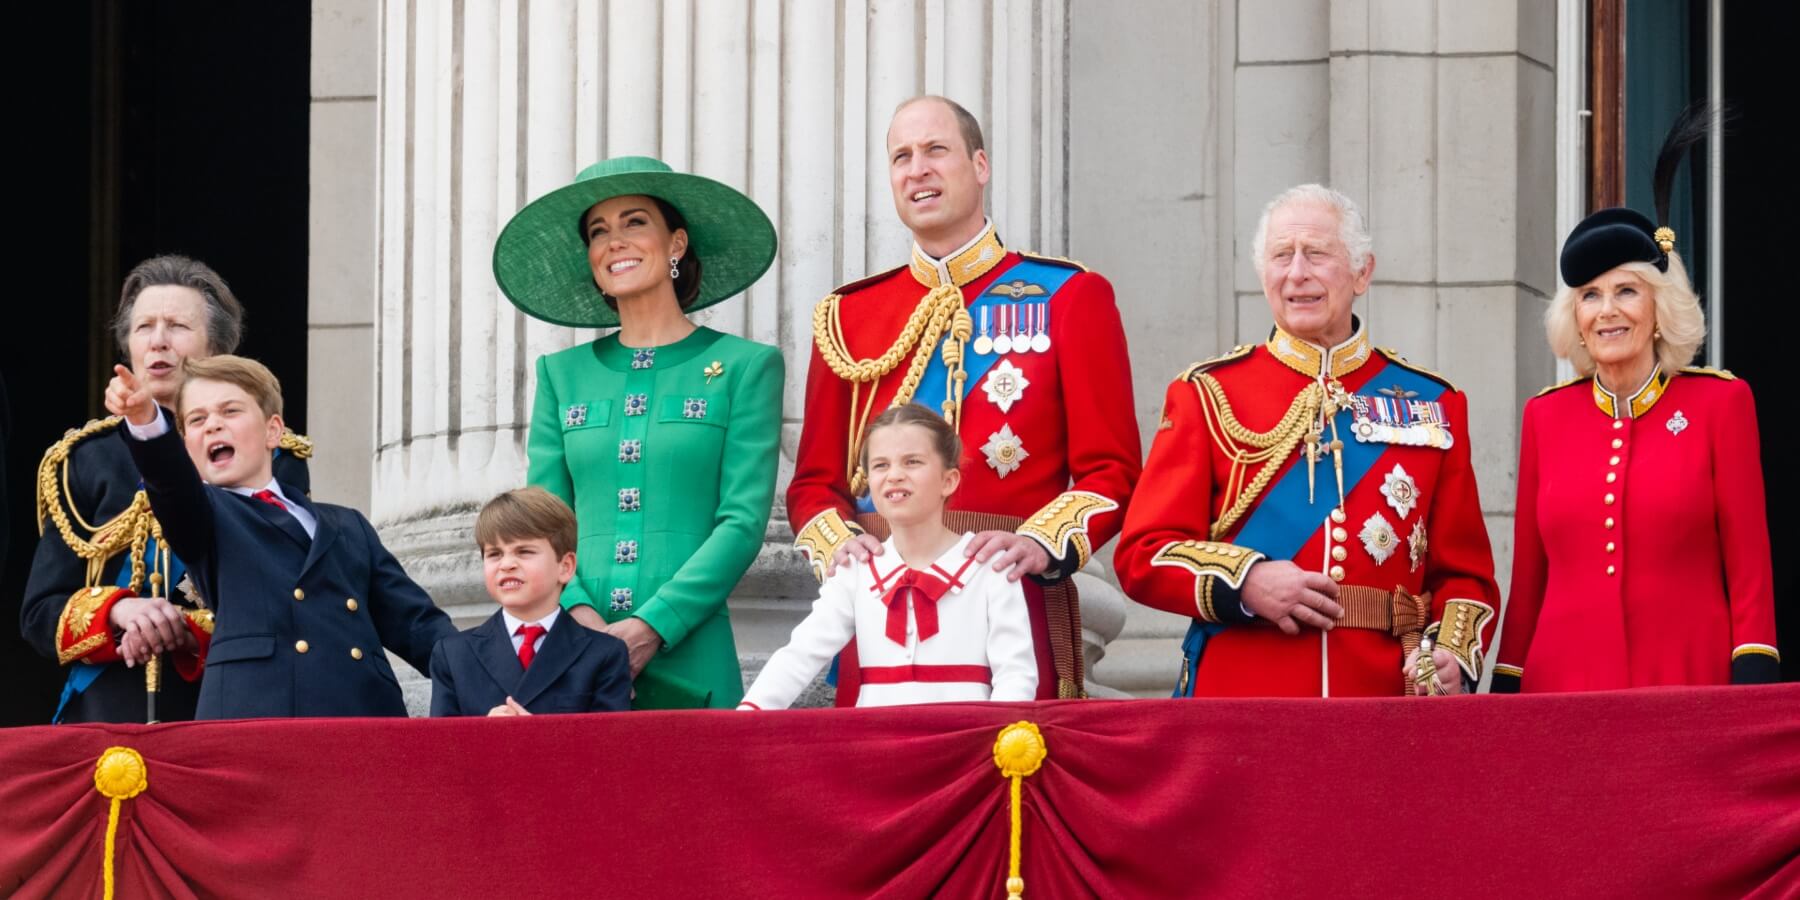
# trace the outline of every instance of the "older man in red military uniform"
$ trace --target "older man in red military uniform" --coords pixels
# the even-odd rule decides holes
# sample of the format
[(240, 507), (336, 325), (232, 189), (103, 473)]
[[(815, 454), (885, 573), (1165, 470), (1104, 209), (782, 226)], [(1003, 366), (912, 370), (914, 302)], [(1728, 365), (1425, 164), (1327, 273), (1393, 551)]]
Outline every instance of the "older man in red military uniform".
[[(882, 552), (856, 519), (876, 528), (856, 463), (864, 429), (874, 413), (900, 403), (917, 402), (940, 411), (957, 427), (965, 445), (962, 486), (951, 500), (952, 526), (980, 532), (969, 548), (980, 561), (1024, 579), (1039, 662), (1039, 697), (1081, 696), (1079, 613), (1069, 578), (1117, 531), (1141, 464), (1125, 339), (1109, 282), (1078, 264), (1007, 249), (983, 212), (983, 192), (991, 174), (978, 123), (965, 109), (942, 97), (919, 97), (900, 106), (888, 131), (888, 166), (896, 210), (916, 239), (910, 264), (837, 289), (814, 309), (815, 350), (808, 375), (804, 423), (787, 501), (797, 543), (821, 576), (846, 560)], [(840, 659), (837, 703), (852, 706), (860, 683), (853, 644)]]
[(1360, 212), (1347, 197), (1320, 185), (1304, 185), (1285, 192), (1269, 204), (1252, 251), (1276, 324), (1269, 340), (1190, 367), (1170, 386), (1136, 501), (1129, 510), (1115, 559), (1123, 588), (1138, 601), (1192, 618), (1177, 696), (1364, 696), (1463, 692), (1477, 684), (1498, 608), (1492, 557), (1471, 468), (1466, 398), (1446, 381), (1373, 346), (1350, 307), (1371, 281), (1374, 262)]

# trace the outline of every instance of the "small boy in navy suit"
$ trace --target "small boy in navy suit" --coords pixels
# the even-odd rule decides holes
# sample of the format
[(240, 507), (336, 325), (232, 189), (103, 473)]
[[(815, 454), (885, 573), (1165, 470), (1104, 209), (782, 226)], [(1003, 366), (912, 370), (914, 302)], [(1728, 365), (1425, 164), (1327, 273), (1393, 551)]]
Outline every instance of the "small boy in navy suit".
[[(381, 543), (370, 523), (355, 510), (309, 500), (303, 492), (272, 477), (272, 454), (283, 432), (281, 384), (263, 364), (234, 355), (184, 360), (183, 379), (172, 423), (129, 369), (118, 365), (105, 397), (108, 410), (127, 419), (120, 433), (138, 470), (168, 546), (186, 564), (194, 589), (215, 616), (196, 713), (198, 719), (312, 716), (405, 716), (405, 703), (384, 647), (423, 672), (438, 640), (455, 632), (452, 624)], [(152, 636), (132, 630), (120, 637), (121, 654), (130, 664), (146, 660)]]
[(536, 486), (502, 493), (485, 505), (476, 522), (475, 538), (482, 554), (486, 589), (502, 609), (480, 625), (441, 641), (429, 662), (433, 686), (432, 716), (481, 715), (502, 716), (627, 710), (630, 701), (631, 677), (626, 644), (611, 635), (589, 629), (562, 613), (560, 596), (576, 570), (577, 520), (563, 500)]

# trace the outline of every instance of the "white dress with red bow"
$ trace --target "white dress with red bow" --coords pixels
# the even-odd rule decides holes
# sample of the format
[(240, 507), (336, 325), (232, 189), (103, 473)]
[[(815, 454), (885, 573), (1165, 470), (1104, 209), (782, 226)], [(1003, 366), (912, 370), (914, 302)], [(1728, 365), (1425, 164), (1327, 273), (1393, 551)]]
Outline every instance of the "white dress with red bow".
[(773, 654), (747, 693), (740, 708), (775, 709), (788, 707), (853, 635), (858, 639), (862, 684), (857, 706), (883, 706), (952, 701), (1027, 701), (1035, 698), (1037, 669), (1022, 585), (964, 555), (972, 534), (966, 534), (925, 571), (908, 568), (890, 538), (883, 554), (842, 568), (825, 581), (809, 615), (794, 630), (787, 645)]

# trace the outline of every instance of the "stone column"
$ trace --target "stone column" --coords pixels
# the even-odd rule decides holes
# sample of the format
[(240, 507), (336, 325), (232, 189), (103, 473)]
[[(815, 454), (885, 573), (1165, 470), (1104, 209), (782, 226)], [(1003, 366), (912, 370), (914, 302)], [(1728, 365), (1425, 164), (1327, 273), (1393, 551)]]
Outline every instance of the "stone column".
[[(471, 541), (473, 514), (490, 495), (522, 483), (536, 357), (598, 336), (594, 331), (549, 326), (521, 315), (499, 293), (490, 271), (494, 236), (522, 204), (571, 180), (580, 167), (606, 157), (641, 153), (733, 185), (755, 198), (777, 225), (782, 251), (775, 267), (749, 292), (696, 315), (706, 326), (780, 346), (788, 360), (781, 489), (789, 476), (801, 416), (812, 304), (836, 285), (903, 262), (911, 242), (893, 211), (883, 163), (888, 115), (901, 100), (921, 92), (945, 92), (967, 105), (987, 126), (997, 174), (989, 197), (1008, 241), (1065, 254), (1064, 4), (1017, 0), (846, 0), (836, 3), (773, 0), (720, 4), (648, 0), (502, 0), (448, 4), (387, 0), (380, 8), (375, 437), (372, 518), (414, 577), (466, 624), (489, 611)], [(817, 592), (795, 553), (778, 504), (764, 552), (731, 601), (742, 650), (752, 663), (780, 644)]]

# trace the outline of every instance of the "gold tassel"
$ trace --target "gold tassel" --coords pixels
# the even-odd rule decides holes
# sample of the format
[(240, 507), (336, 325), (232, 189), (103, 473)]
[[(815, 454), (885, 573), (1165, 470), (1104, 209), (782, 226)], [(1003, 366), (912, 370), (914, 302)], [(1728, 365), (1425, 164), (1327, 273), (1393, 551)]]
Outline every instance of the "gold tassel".
[(999, 733), (993, 749), (993, 758), (1002, 775), (1010, 780), (1010, 818), (1009, 863), (1007, 884), (1008, 900), (1021, 900), (1024, 886), (1021, 875), (1022, 849), (1022, 805), (1021, 801), (1022, 779), (1037, 772), (1047, 755), (1047, 747), (1038, 726), (1028, 721), (1020, 721), (1004, 727)]
[(147, 767), (141, 755), (132, 748), (116, 746), (107, 749), (97, 760), (94, 777), (95, 789), (110, 800), (103, 860), (103, 895), (106, 900), (112, 900), (115, 893), (115, 871), (116, 837), (122, 801), (137, 796), (147, 788)]

